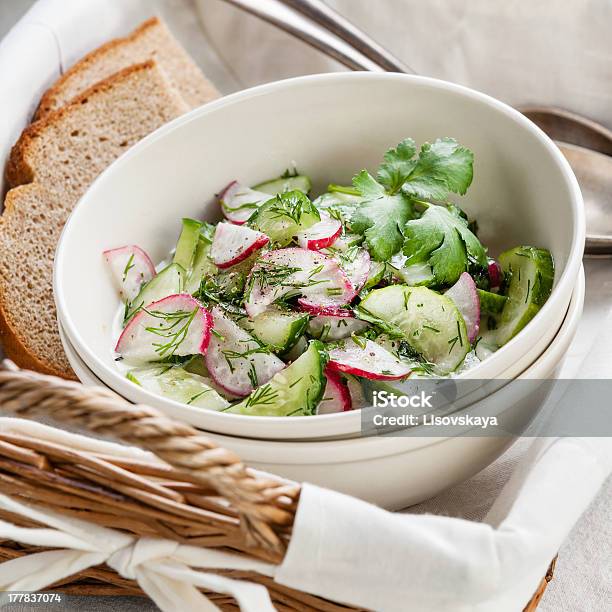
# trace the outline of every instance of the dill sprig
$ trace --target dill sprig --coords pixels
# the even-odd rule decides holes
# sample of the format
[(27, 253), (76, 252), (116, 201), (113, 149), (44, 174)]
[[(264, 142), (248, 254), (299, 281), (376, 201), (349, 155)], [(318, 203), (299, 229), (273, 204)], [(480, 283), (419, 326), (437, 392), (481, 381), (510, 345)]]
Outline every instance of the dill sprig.
[(158, 327), (148, 326), (145, 330), (168, 341), (165, 342), (153, 343), (156, 352), (163, 358), (173, 355), (184, 341), (187, 336), (190, 326), (199, 308), (194, 308), (193, 311), (188, 311), (180, 310), (173, 312), (165, 312), (143, 308), (146, 313), (155, 318), (166, 322)]
[(278, 391), (274, 390), (268, 383), (258, 388), (245, 400), (245, 408), (252, 408), (271, 405), (278, 399)]
[(318, 210), (307, 197), (300, 192), (295, 191), (279, 194), (275, 197), (272, 203), (267, 206), (266, 213), (274, 220), (286, 219), (292, 222), (296, 225), (300, 225), (302, 218), (305, 214), (310, 214), (320, 219), (320, 214)]
[(286, 288), (290, 290), (283, 295), (278, 297), (274, 302), (282, 305), (286, 305), (287, 301), (300, 295), (302, 289), (308, 288), (321, 284), (330, 282), (330, 279), (318, 279), (314, 277), (324, 270), (324, 264), (320, 264), (311, 270), (303, 281), (298, 280), (295, 276), (302, 268), (280, 264), (273, 262), (263, 260), (258, 262), (252, 270), (245, 291), (245, 296), (247, 300), (256, 285), (261, 291), (267, 286)]
[(125, 283), (127, 276), (129, 272), (134, 266), (134, 253), (131, 253), (129, 258), (123, 271), (123, 275), (122, 282)]
[(206, 394), (211, 392), (213, 390), (211, 389), (206, 389), (191, 397), (186, 403), (189, 405), (196, 401), (201, 397)]

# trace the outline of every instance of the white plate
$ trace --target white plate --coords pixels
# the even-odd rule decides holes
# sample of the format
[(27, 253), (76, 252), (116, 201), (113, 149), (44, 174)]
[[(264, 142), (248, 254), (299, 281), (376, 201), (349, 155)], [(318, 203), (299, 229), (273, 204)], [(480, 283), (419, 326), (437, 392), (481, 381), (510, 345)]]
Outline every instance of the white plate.
[(433, 79), (396, 74), (342, 73), (298, 78), (254, 88), (214, 102), (173, 121), (139, 143), (107, 169), (88, 190), (66, 224), (55, 259), (54, 289), (59, 316), (67, 335), (85, 364), (106, 384), (132, 401), (149, 403), (171, 415), (213, 432), (264, 438), (292, 439), (355, 435), (360, 429), (359, 417), (352, 412), (297, 419), (252, 417), (194, 409), (155, 395), (125, 380), (113, 361), (113, 319), (120, 305), (101, 254), (105, 249), (131, 243), (139, 244), (159, 262), (176, 242), (181, 216), (216, 218), (219, 212), (212, 195), (233, 178), (252, 184), (278, 174), (295, 159), (300, 169), (312, 176), (319, 191), (327, 182), (348, 182), (357, 168), (377, 166), (384, 151), (409, 134), (419, 142), (450, 135), (475, 151), (475, 180), (462, 206), (478, 220), (484, 242), (498, 251), (521, 243), (550, 248), (558, 269), (552, 296), (529, 325), (495, 355), (463, 376), (491, 380), (515, 366), (521, 371), (550, 343), (565, 315), (580, 266), (584, 240), (584, 222), (581, 195), (569, 165), (552, 142), (520, 113), (500, 102), (473, 90)]

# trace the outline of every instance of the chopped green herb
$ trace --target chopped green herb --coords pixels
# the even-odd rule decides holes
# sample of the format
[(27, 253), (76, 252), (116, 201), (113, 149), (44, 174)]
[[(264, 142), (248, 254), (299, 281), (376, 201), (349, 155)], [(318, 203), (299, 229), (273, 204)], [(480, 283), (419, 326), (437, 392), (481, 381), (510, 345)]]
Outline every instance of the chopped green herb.
[(134, 266), (134, 253), (131, 253), (129, 258), (123, 271), (123, 272), (122, 282), (126, 282), (127, 276), (129, 272)]

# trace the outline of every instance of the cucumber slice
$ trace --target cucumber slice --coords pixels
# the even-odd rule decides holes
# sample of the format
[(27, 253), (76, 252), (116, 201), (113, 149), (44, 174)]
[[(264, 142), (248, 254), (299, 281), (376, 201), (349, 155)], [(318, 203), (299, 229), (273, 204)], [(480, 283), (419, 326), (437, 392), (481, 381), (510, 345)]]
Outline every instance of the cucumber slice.
[(367, 280), (364, 286), (364, 289), (369, 289), (374, 287), (379, 284), (382, 280), (385, 274), (386, 268), (385, 262), (371, 261), (370, 269)]
[(301, 336), (293, 347), (286, 353), (282, 355), (282, 359), (287, 363), (291, 363), (297, 360), (308, 348), (308, 343), (307, 339), (303, 336)]
[(498, 323), (495, 337), (496, 343), (500, 346), (506, 343), (525, 327), (536, 314), (549, 297), (552, 290), (554, 275), (554, 265), (552, 255), (548, 250), (525, 246), (520, 246), (500, 254), (499, 260), (504, 272), (507, 300), (498, 319)]
[(129, 319), (141, 308), (170, 295), (182, 293), (184, 287), (186, 274), (184, 268), (178, 264), (174, 263), (161, 270), (156, 276), (143, 286), (140, 292), (132, 302), (126, 305), (124, 323)]
[(369, 324), (365, 321), (356, 318), (352, 316), (343, 317), (320, 315), (312, 319), (308, 324), (307, 331), (313, 337), (325, 342), (332, 342), (348, 338), (355, 333), (358, 333), (368, 328)]
[(231, 302), (241, 299), (249, 274), (253, 266), (260, 256), (260, 252), (256, 252), (245, 260), (229, 269), (221, 271), (216, 278), (216, 282), (220, 292), (224, 299)]
[(364, 398), (367, 405), (372, 405), (374, 400), (374, 393), (384, 391), (386, 394), (398, 396), (409, 395), (397, 386), (384, 381), (367, 379), (368, 378), (360, 378), (359, 381), (361, 385)]
[(194, 258), (195, 251), (199, 241), (200, 235), (200, 231), (203, 226), (203, 222), (188, 218), (182, 218), (182, 229), (173, 259), (173, 263), (180, 264), (187, 272), (191, 269)]
[(330, 192), (324, 193), (314, 200), (314, 205), (320, 209), (327, 209), (332, 213), (339, 217), (346, 222), (349, 222), (359, 204), (363, 199), (362, 195), (358, 195), (340, 192)]
[(323, 374), (326, 358), (322, 344), (316, 340), (311, 342), (306, 352), (285, 369), (279, 372), (267, 383), (259, 387), (240, 403), (231, 407), (227, 412), (255, 416), (301, 416), (314, 414), (324, 392), (326, 381)]
[(311, 179), (305, 175), (296, 175), (294, 176), (284, 176), (266, 181), (254, 186), (253, 189), (273, 196), (282, 193), (289, 191), (298, 190), (305, 194), (309, 193), (312, 187)]
[(477, 291), (480, 301), (481, 312), (492, 314), (499, 314), (508, 300), (507, 296), (479, 289)]
[(239, 397), (230, 393), (215, 383), (212, 379), (205, 362), (205, 356), (201, 355), (195, 355), (186, 362), (181, 365), (187, 372), (198, 375), (206, 379), (208, 385), (214, 389), (220, 396), (226, 399), (233, 400), (239, 399)]
[(399, 269), (397, 274), (402, 281), (412, 286), (427, 285), (433, 283), (434, 277), (431, 266), (427, 264), (420, 263), (418, 264), (413, 264)]
[(359, 305), (358, 316), (376, 323), (382, 322), (387, 331), (403, 336), (409, 344), (429, 362), (434, 364), (434, 372), (438, 374), (447, 374), (460, 366), (470, 349), (465, 321), (451, 299), (425, 287), (410, 287), (403, 285), (395, 285), (371, 291)]
[(372, 402), (365, 397), (361, 381), (366, 379), (361, 379), (355, 376), (349, 375), (344, 376), (351, 399), (352, 408), (353, 410), (362, 409), (371, 404)]
[(320, 214), (309, 198), (300, 191), (296, 190), (280, 194), (263, 204), (248, 221), (250, 227), (267, 235), (278, 246), (287, 246), (297, 234), (309, 228), (320, 221)]
[(278, 309), (270, 309), (255, 317), (253, 324), (253, 335), (267, 346), (271, 346), (275, 352), (285, 353), (291, 349), (303, 334), (308, 324), (309, 318), (309, 314), (290, 312), (284, 312)]
[(204, 277), (217, 275), (218, 269), (210, 258), (211, 242), (201, 235), (199, 236), (193, 260), (192, 266), (187, 279), (184, 290), (189, 293), (192, 294), (199, 289), (201, 281)]
[(405, 265), (407, 257), (400, 252), (392, 257), (388, 266), (391, 270), (392, 276), (401, 282), (411, 286), (425, 286), (431, 284), (434, 279), (433, 271), (430, 265), (426, 263), (420, 263)]
[(126, 377), (131, 381), (154, 393), (162, 395), (180, 403), (215, 410), (221, 410), (229, 407), (229, 402), (215, 391), (212, 387), (209, 380), (201, 375), (192, 373), (179, 366), (168, 366), (164, 365), (134, 369), (129, 372)]

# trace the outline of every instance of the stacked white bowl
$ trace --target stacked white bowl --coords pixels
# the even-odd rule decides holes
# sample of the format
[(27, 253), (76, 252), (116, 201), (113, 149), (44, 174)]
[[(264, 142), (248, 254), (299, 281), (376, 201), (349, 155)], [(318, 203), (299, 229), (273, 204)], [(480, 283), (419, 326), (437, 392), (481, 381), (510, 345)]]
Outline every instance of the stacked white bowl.
[[(387, 73), (342, 73), (299, 78), (265, 85), (233, 95), (196, 110), (168, 124), (138, 144), (104, 172), (83, 197), (64, 230), (56, 256), (54, 286), (64, 345), (73, 367), (84, 383), (103, 383), (131, 401), (147, 403), (209, 432), (225, 446), (234, 449), (251, 465), (298, 480), (305, 480), (344, 491), (394, 509), (419, 501), (484, 468), (511, 443), (512, 437), (360, 437), (361, 419), (358, 411), (301, 418), (250, 417), (216, 412), (183, 405), (155, 395), (125, 379), (114, 363), (112, 323), (120, 304), (100, 253), (108, 248), (136, 243), (160, 262), (175, 244), (179, 218), (191, 217), (215, 221), (220, 215), (213, 195), (233, 178), (250, 185), (275, 175), (294, 162), (314, 180), (314, 191), (322, 191), (328, 182), (349, 181), (356, 169), (376, 167), (382, 152), (408, 135), (420, 142), (450, 135), (475, 152), (474, 182), (460, 205), (479, 223), (480, 237), (497, 252), (520, 243), (549, 248), (556, 264), (555, 284), (549, 300), (525, 329), (494, 355), (462, 376), (480, 379), (552, 378), (576, 330), (584, 297), (584, 281), (580, 267), (585, 236), (581, 194), (568, 164), (553, 143), (521, 114), (493, 98), (456, 85), (431, 79)], [(543, 398), (518, 397), (513, 391), (500, 404), (529, 419)]]

